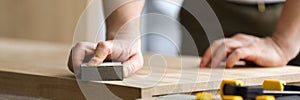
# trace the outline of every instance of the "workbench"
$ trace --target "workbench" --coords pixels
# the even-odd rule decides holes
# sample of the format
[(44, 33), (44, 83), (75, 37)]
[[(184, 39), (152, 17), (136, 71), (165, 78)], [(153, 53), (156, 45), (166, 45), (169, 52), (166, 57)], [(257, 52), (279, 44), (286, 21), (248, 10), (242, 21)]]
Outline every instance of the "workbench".
[(235, 79), (244, 81), (245, 85), (261, 85), (264, 79), (277, 79), (285, 81), (288, 83), (295, 83), (300, 82), (300, 67), (293, 66), (289, 66), (270, 68), (264, 68), (252, 66), (241, 66), (231, 69), (224, 69), (220, 68), (216, 69), (207, 68), (199, 69), (200, 58), (192, 56), (164, 56), (157, 54), (144, 54), (144, 60), (145, 62), (144, 67), (135, 74), (121, 81), (107, 81), (103, 82), (99, 81), (95, 81), (87, 82), (77, 81), (73, 74), (67, 69), (67, 61), (70, 51), (71, 45), (53, 43), (37, 41), (2, 38), (0, 38), (0, 94), (11, 94), (62, 100), (99, 99), (107, 99), (107, 91), (98, 91), (104, 86), (115, 95), (120, 98), (125, 99), (147, 98), (148, 97), (180, 93), (191, 93), (201, 91), (208, 91), (217, 90), (222, 79)]

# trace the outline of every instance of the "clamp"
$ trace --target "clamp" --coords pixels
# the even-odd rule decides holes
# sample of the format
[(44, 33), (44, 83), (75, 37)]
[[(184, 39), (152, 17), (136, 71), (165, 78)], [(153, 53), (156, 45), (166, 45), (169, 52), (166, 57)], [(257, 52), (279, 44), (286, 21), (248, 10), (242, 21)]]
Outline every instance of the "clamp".
[(286, 85), (286, 83), (282, 81), (276, 80), (265, 80), (263, 84), (263, 86), (243, 86), (243, 82), (238, 80), (223, 80), (220, 86), (220, 94), (222, 98), (222, 100), (289, 100), (293, 99), (292, 100), (300, 99), (300, 86), (298, 85)]

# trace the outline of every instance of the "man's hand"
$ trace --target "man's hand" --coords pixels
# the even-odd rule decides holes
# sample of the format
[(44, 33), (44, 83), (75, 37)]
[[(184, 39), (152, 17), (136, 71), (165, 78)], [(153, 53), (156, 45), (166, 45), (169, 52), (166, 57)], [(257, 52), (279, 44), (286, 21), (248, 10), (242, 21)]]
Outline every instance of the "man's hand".
[(218, 66), (222, 60), (226, 58), (226, 67), (230, 68), (234, 66), (234, 63), (241, 59), (251, 61), (261, 66), (280, 66), (287, 65), (288, 61), (296, 57), (300, 50), (299, 42), (300, 32), (299, 28), (300, 26), (300, 11), (299, 13), (300, 0), (286, 0), (284, 8), (283, 7), (282, 13), (275, 31), (272, 37), (260, 38), (252, 36), (240, 34), (233, 37), (221, 40), (214, 42), (204, 55), (203, 59), (200, 66), (202, 67), (206, 67), (210, 65), (214, 67)]
[(101, 64), (105, 60), (111, 60), (109, 59), (117, 60), (122, 62), (124, 67), (123, 69), (123, 73), (124, 77), (126, 77), (135, 72), (143, 66), (143, 58), (142, 54), (140, 50), (140, 44), (136, 43), (129, 47), (128, 43), (124, 41), (109, 40), (111, 41), (99, 42), (98, 44), (87, 42), (83, 42), (77, 43), (75, 47), (72, 49), (72, 53), (70, 55), (69, 61), (68, 63), (69, 69), (77, 74), (80, 72), (80, 66), (83, 62), (86, 57), (94, 54), (94, 57), (91, 58), (88, 63), (90, 65), (97, 65)]
[(87, 57), (88, 56), (92, 56), (94, 53), (96, 46), (96, 44), (95, 43), (87, 42), (80, 42), (76, 44), (72, 49), (69, 56), (68, 63), (68, 67), (70, 71), (74, 72), (78, 75), (80, 72), (80, 66), (84, 61)]
[(269, 67), (283, 66), (287, 64), (290, 59), (286, 56), (284, 50), (271, 38), (270, 37), (262, 38), (257, 37), (243, 34), (237, 34), (231, 38), (221, 39), (214, 42), (206, 51), (203, 57), (201, 62), (200, 67), (206, 67), (210, 66), (213, 67), (217, 67), (223, 62), (221, 61), (226, 61), (226, 68), (230, 68), (234, 67), (234, 64), (240, 60), (244, 60), (253, 62), (258, 65), (262, 66)]
[(84, 42), (79, 43), (72, 49), (72, 53), (70, 55), (68, 65), (70, 70), (79, 75), (80, 70), (80, 66), (88, 55), (94, 56), (89, 60), (88, 65), (97, 65), (101, 64), (105, 60), (111, 60), (109, 59), (121, 61), (124, 67), (123, 76), (126, 77), (135, 72), (143, 66), (143, 57), (141, 51), (140, 28), (140, 15), (141, 15), (144, 3), (144, 0), (139, 0), (135, 1), (129, 0), (119, 0), (115, 1), (109, 0), (104, 0), (103, 3), (105, 16), (107, 16), (106, 21), (106, 42), (99, 42), (98, 44), (94, 43)]

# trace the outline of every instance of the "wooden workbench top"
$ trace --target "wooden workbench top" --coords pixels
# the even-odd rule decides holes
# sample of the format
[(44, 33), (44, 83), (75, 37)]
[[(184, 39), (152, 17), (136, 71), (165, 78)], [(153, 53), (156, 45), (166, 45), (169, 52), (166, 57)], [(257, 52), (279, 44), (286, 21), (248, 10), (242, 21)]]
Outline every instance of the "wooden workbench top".
[(55, 76), (64, 78), (60, 76), (65, 76), (72, 75), (72, 73), (68, 70), (66, 66), (67, 64), (67, 59), (70, 51), (69, 51), (71, 47), (70, 45), (66, 45), (46, 42), (40, 41), (24, 40), (20, 40), (4, 38), (0, 38), (0, 57), (1, 65), (0, 70), (3, 71), (21, 73), (28, 74), (54, 77)]
[[(121, 81), (113, 81), (101, 82), (97, 81), (93, 82), (80, 82), (78, 83), (73, 75), (67, 68), (67, 60), (71, 45), (67, 45), (37, 41), (0, 38), (0, 93), (7, 93), (27, 95), (57, 99), (84, 99), (84, 94), (90, 98), (97, 98), (96, 94), (101, 96), (101, 93), (89, 93), (81, 92), (81, 90), (96, 90), (97, 85), (104, 84), (116, 95), (124, 99), (141, 98), (174, 93), (188, 93), (192, 92), (218, 89), (221, 79), (234, 79), (243, 80), (246, 85), (260, 85), (266, 79), (276, 79), (283, 80), (287, 82), (300, 82), (300, 67), (289, 66), (272, 68), (248, 67), (240, 67), (232, 69), (212, 69), (208, 68), (200, 69), (198, 66), (200, 62), (200, 58), (191, 56), (171, 57), (173, 56), (163, 56), (155, 54), (147, 54), (144, 56), (145, 60), (145, 64), (142, 70), (139, 71), (135, 74)], [(87, 87), (87, 89), (83, 89), (83, 87)]]

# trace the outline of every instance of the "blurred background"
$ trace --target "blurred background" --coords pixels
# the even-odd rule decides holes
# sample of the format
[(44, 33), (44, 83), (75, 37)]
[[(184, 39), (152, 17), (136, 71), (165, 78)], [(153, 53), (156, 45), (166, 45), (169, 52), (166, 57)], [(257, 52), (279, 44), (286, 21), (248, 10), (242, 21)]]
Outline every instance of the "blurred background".
[(0, 0), (0, 37), (14, 38), (19, 39), (24, 39), (39, 40), (53, 42), (68, 44), (72, 44), (73, 35), (75, 28), (77, 22), (82, 12), (87, 4), (88, 0)]

